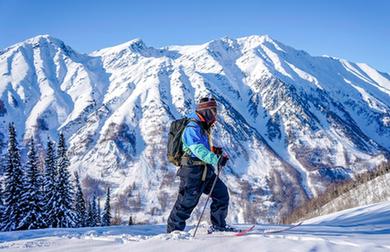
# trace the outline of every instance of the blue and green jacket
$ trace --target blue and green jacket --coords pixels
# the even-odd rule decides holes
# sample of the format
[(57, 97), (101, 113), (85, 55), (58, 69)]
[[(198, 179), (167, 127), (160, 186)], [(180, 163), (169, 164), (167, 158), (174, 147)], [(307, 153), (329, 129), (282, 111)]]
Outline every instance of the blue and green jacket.
[[(210, 164), (216, 167), (218, 163), (219, 157), (211, 151), (211, 148), (208, 136), (197, 122), (190, 121), (187, 125), (183, 132), (182, 137), (183, 147), (183, 151), (192, 157), (195, 157), (199, 159), (208, 164)], [(189, 119), (193, 119), (197, 121), (201, 121), (197, 114), (194, 112), (187, 116)]]

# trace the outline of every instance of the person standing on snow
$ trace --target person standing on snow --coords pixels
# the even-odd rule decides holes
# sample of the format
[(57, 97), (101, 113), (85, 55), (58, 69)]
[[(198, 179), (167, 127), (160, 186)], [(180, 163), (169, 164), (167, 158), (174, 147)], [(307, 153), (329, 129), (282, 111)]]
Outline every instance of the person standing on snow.
[[(168, 233), (177, 230), (182, 231), (185, 227), (185, 222), (190, 216), (193, 210), (196, 206), (202, 194), (202, 193), (209, 194), (214, 180), (216, 176), (213, 167), (217, 167), (220, 169), (224, 166), (228, 160), (227, 156), (222, 154), (222, 148), (214, 147), (210, 145), (210, 131), (217, 119), (217, 104), (215, 99), (206, 97), (201, 99), (196, 108), (196, 111), (188, 116), (189, 122), (184, 129), (181, 138), (184, 154), (181, 159), (180, 167), (177, 174), (180, 178), (179, 194), (168, 219), (167, 228)], [(228, 213), (229, 195), (226, 185), (218, 178), (214, 188), (211, 194), (212, 203), (210, 212), (212, 225), (209, 231), (235, 231), (235, 229), (227, 225), (225, 219)]]

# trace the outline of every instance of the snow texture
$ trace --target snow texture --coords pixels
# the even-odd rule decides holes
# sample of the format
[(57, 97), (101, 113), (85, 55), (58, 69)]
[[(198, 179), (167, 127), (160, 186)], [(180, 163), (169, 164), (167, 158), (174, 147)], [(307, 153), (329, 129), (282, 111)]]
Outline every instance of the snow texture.
[(161, 225), (120, 226), (110, 227), (68, 229), (48, 229), (28, 231), (5, 232), (0, 234), (0, 251), (37, 251), (41, 252), (48, 251), (67, 251), (71, 252), (94, 251), (160, 251), (276, 251), (390, 251), (390, 245), (390, 202), (381, 203), (355, 208), (305, 221), (301, 226), (281, 233), (263, 234), (264, 230), (278, 229), (285, 226), (267, 225), (257, 225), (255, 230), (246, 236), (234, 237), (227, 233), (217, 233), (210, 235), (206, 235), (206, 228), (202, 228), (195, 239), (191, 237), (194, 228), (190, 227), (187, 231), (164, 234), (165, 226)]

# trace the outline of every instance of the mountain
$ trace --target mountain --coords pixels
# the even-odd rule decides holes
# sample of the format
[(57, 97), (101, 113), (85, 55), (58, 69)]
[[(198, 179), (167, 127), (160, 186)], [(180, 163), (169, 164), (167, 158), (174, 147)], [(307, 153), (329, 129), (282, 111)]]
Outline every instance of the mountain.
[(0, 139), (5, 144), (7, 124), (14, 120), (18, 132), (25, 132), (21, 140), (34, 136), (43, 147), (49, 137), (57, 139), (57, 131), (62, 131), (68, 140), (71, 170), (80, 172), (85, 186), (102, 193), (108, 184), (112, 187), (116, 207), (126, 214), (130, 211), (140, 222), (164, 222), (175, 200), (178, 182), (175, 176), (176, 169), (166, 161), (167, 132), (171, 121), (192, 111), (197, 100), (204, 95), (212, 94), (219, 102), (219, 121), (214, 130), (214, 144), (222, 146), (231, 158), (222, 177), (229, 187), (231, 199), (229, 219), (234, 222), (268, 221), (276, 222), (293, 208), (322, 191), (332, 183), (350, 178), (377, 165), (390, 157), (390, 75), (378, 71), (367, 65), (325, 56), (315, 57), (285, 45), (267, 36), (252, 36), (235, 39), (223, 38), (200, 45), (184, 46), (170, 46), (158, 49), (148, 46), (140, 39), (87, 54), (80, 54), (60, 40), (43, 34), (0, 51)]

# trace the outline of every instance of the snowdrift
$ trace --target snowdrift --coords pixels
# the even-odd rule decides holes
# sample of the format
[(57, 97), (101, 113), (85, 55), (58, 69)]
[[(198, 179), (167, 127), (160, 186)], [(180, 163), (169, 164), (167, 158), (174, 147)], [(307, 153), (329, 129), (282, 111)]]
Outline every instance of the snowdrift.
[(195, 239), (191, 237), (192, 227), (188, 227), (188, 231), (165, 234), (165, 225), (147, 225), (68, 229), (51, 229), (15, 232), (8, 232), (0, 233), (0, 251), (105, 251), (109, 250), (118, 252), (125, 251), (235, 251), (243, 250), (248, 251), (363, 251), (390, 251), (390, 202), (381, 203), (354, 208), (308, 220), (298, 227), (285, 232), (273, 234), (264, 234), (265, 230), (282, 228), (284, 226), (272, 225), (257, 225), (254, 231), (243, 237), (234, 237), (227, 233), (220, 233), (208, 235), (204, 226)]

